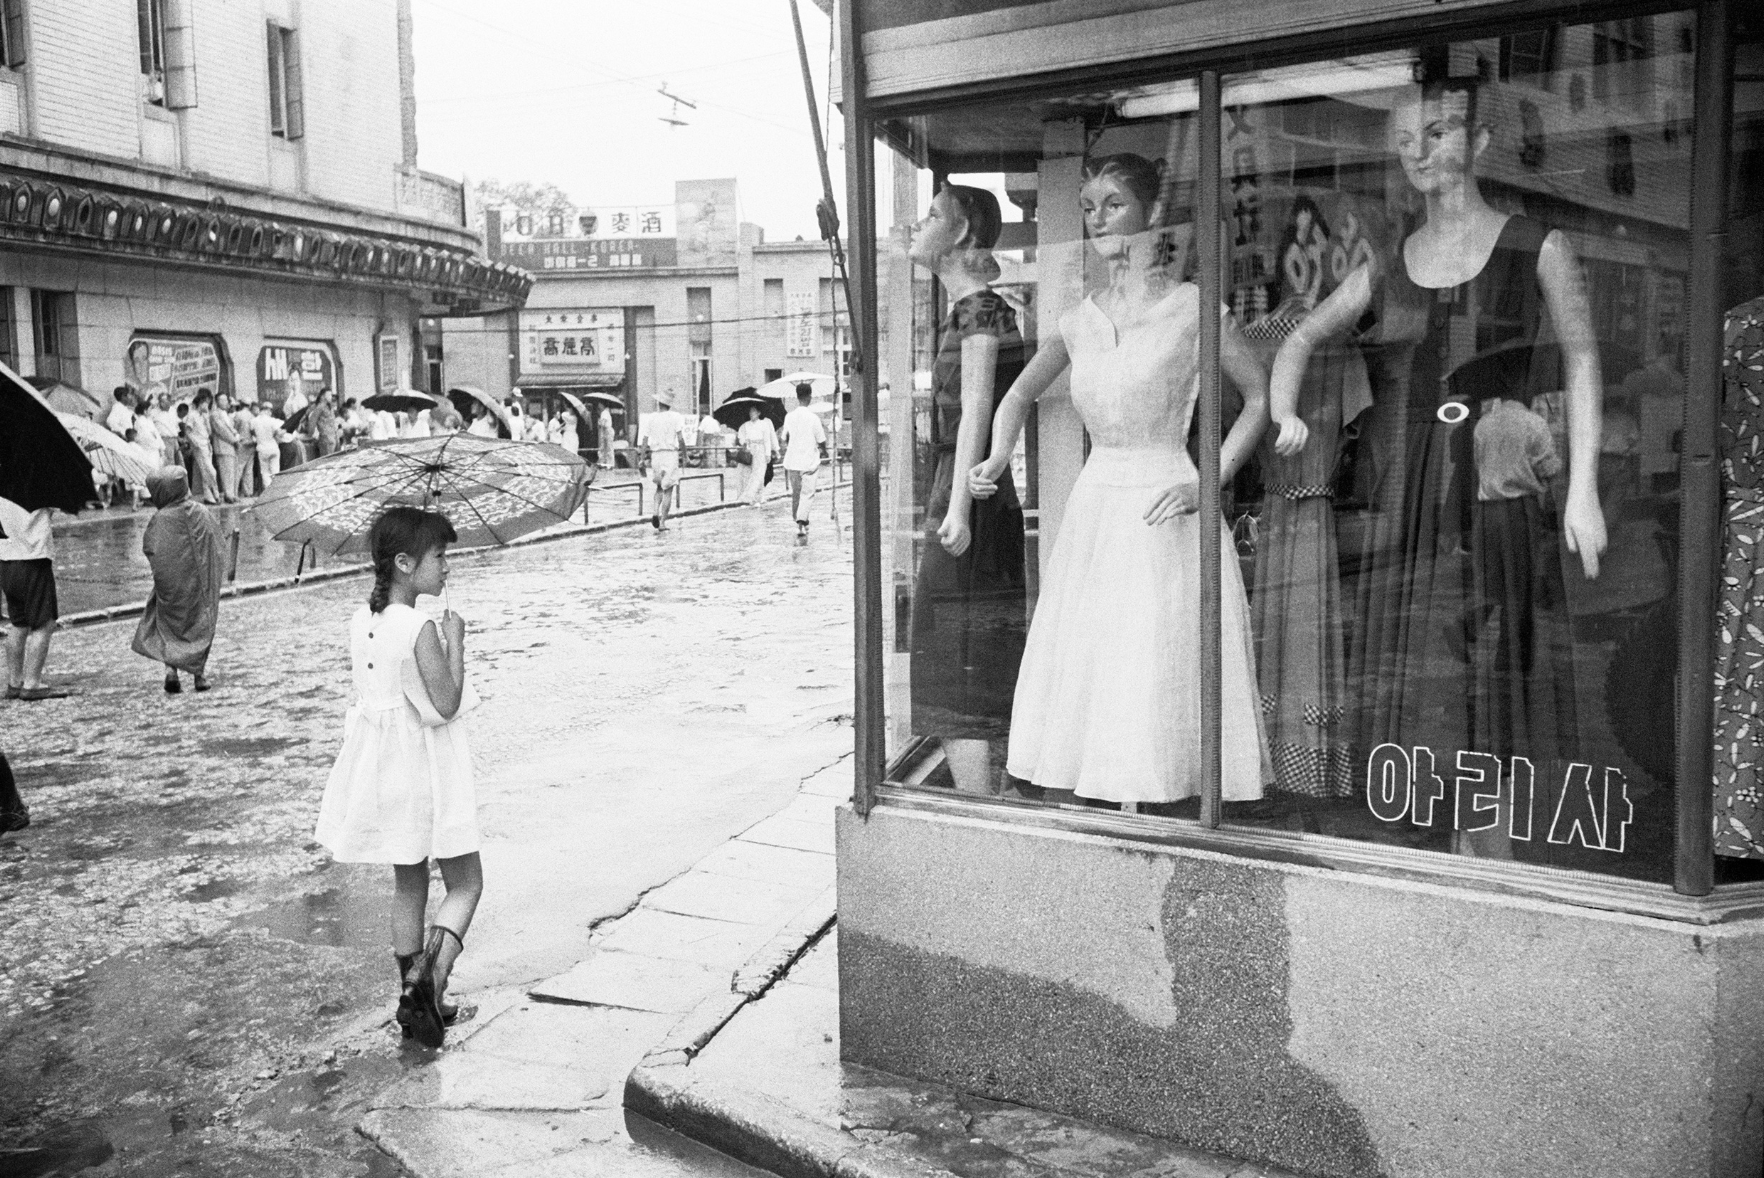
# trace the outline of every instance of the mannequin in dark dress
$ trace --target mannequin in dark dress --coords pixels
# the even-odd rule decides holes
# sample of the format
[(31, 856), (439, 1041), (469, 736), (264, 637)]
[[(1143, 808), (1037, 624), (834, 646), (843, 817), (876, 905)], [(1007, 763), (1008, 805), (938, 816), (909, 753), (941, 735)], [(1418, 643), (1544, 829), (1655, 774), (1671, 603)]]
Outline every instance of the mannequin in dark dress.
[(932, 374), (931, 443), (936, 462), (926, 517), (926, 536), (915, 585), (911, 630), (911, 690), (914, 734), (939, 737), (958, 789), (992, 793), (1001, 779), (992, 772), (990, 746), (1008, 736), (1011, 704), (1027, 626), (1024, 518), (1014, 485), (1006, 478), (997, 495), (976, 501), (955, 471), (967, 471), (986, 458), (995, 407), (1024, 366), (1024, 346), (1011, 306), (987, 285), (999, 272), (990, 252), (1002, 227), (997, 199), (982, 189), (951, 185), (940, 191), (914, 234), (909, 256), (937, 274), (950, 308), (941, 326)]
[[(1585, 578), (1596, 578), (1607, 538), (1596, 485), (1602, 391), (1588, 305), (1567, 237), (1523, 216), (1508, 216), (1484, 203), (1475, 178), (1475, 162), (1489, 143), (1489, 129), (1477, 121), (1475, 80), (1446, 79), (1413, 88), (1392, 110), (1392, 140), (1407, 179), (1425, 202), (1424, 221), (1381, 262), (1356, 269), (1283, 343), (1271, 376), (1271, 401), (1280, 455), (1299, 454), (1309, 434), (1295, 409), (1310, 352), (1326, 340), (1358, 331), (1375, 399), (1359, 446), (1371, 503), (1358, 571), (1348, 663), (1348, 730), (1360, 765), (1378, 744), (1430, 747), (1447, 775), (1458, 750), (1529, 758), (1539, 766), (1573, 756), (1575, 741), (1574, 673), (1560, 549), (1575, 554)], [(1472, 442), (1483, 404), (1497, 397), (1529, 404), (1533, 393), (1563, 388), (1568, 429), (1567, 480), (1560, 521), (1531, 502), (1480, 503)], [(1475, 357), (1453, 333), (1454, 318), (1473, 305), (1498, 311), (1506, 335)], [(1462, 853), (1510, 858), (1505, 827), (1454, 840)], [(1546, 308), (1557, 346), (1536, 347)], [(1431, 827), (1442, 833), (1453, 826), (1448, 808), (1439, 809)]]

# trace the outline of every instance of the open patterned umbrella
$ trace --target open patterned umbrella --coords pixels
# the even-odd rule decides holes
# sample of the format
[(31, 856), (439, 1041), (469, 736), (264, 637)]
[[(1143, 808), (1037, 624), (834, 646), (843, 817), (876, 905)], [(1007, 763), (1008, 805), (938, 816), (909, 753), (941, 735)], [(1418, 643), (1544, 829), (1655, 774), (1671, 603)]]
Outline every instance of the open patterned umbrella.
[(66, 430), (80, 445), (93, 469), (102, 474), (131, 484), (144, 486), (148, 477), (163, 465), (160, 456), (124, 439), (103, 426), (75, 413), (59, 412), (55, 414)]
[(370, 442), (314, 460), (279, 475), (253, 509), (267, 530), (279, 541), (313, 544), (316, 549), (333, 554), (366, 552), (368, 529), (385, 506), (406, 505), (438, 509), (454, 524), (462, 548), (495, 545), (567, 520), (584, 502), (595, 469), (564, 448), (545, 443), (508, 441), (461, 434)]

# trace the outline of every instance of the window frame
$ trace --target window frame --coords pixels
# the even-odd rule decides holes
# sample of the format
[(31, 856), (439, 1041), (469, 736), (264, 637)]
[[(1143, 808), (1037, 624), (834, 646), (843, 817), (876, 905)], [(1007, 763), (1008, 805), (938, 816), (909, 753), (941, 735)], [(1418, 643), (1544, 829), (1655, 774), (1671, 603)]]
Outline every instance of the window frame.
[[(1717, 428), (1721, 402), (1721, 284), (1692, 279), (1686, 300), (1686, 404), (1681, 459), (1676, 827), (1671, 885), (1540, 866), (1463, 858), (1308, 834), (1220, 825), (1217, 675), (1203, 676), (1203, 761), (1206, 782), (1200, 822), (1097, 811), (1082, 813), (966, 794), (944, 796), (883, 782), (887, 766), (877, 373), (873, 366), (853, 374), (854, 627), (856, 640), (854, 809), (863, 816), (880, 803), (976, 820), (999, 819), (1056, 831), (1095, 833), (1260, 859), (1458, 884), (1682, 921), (1713, 923), (1764, 912), (1764, 882), (1715, 886), (1711, 827), (1714, 631), (1720, 516)], [(1216, 258), (1219, 191), (1220, 72), (1311, 62), (1341, 52), (1339, 30), (1070, 71), (1030, 74), (876, 98), (868, 96), (862, 52), (841, 54), (845, 141), (898, 147), (911, 137), (897, 120), (978, 102), (1037, 97), (1054, 90), (1116, 86), (1192, 75), (1200, 82), (1199, 255)], [(1551, 0), (1513, 11), (1506, 7), (1368, 24), (1355, 32), (1357, 52), (1499, 36), (1554, 24), (1680, 11), (1696, 15), (1689, 274), (1719, 274), (1719, 235), (1724, 221), (1732, 80), (1731, 1), (1586, 6)], [(847, 152), (847, 198), (850, 211), (853, 320), (859, 355), (879, 355), (876, 152)], [(1216, 433), (1202, 435), (1203, 659), (1218, 658), (1219, 489)], [(1203, 315), (1201, 429), (1217, 431), (1220, 416), (1217, 322)], [(834, 19), (840, 45), (862, 46), (862, 33), (855, 0), (837, 0)], [(1216, 266), (1202, 267), (1202, 305), (1216, 305), (1222, 277)]]
[(270, 19), (266, 24), (266, 45), (268, 76), (268, 91), (271, 135), (291, 142), (304, 138), (303, 72), (301, 62), (298, 30)]

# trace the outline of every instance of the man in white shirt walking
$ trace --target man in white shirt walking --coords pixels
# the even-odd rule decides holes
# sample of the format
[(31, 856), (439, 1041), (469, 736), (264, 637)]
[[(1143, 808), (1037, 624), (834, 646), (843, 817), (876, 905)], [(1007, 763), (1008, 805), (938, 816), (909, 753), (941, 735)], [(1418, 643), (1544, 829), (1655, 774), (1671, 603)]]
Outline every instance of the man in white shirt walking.
[(673, 410), (674, 394), (665, 390), (656, 394), (659, 411), (644, 416), (640, 423), (638, 445), (642, 450), (647, 479), (654, 485), (654, 509), (651, 524), (658, 530), (667, 530), (667, 517), (672, 505), (673, 491), (678, 482), (684, 424), (683, 416)]
[(261, 491), (267, 492), (275, 476), (280, 470), (280, 443), (289, 437), (282, 429), (282, 421), (273, 416), (269, 402), (261, 402), (252, 423), (252, 431), (261, 483)]
[(827, 436), (819, 416), (809, 406), (812, 390), (809, 384), (799, 384), (797, 388), (798, 407), (787, 414), (779, 438), (784, 448), (783, 467), (791, 495), (793, 515), (796, 521), (799, 536), (806, 536), (812, 501), (815, 493), (819, 467), (827, 452)]
[(9, 500), (0, 499), (0, 595), (4, 596), (9, 625), (7, 640), (7, 698), (31, 701), (65, 697), (69, 692), (44, 685), (41, 677), (59, 612), (52, 562), (51, 508), (28, 512)]

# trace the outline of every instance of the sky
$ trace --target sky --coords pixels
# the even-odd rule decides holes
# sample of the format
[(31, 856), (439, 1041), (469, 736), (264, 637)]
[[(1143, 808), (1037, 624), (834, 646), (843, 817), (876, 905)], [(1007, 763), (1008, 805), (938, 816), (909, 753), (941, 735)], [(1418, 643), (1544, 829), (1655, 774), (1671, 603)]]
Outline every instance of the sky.
[[(740, 218), (763, 226), (770, 241), (818, 237), (813, 209), (822, 189), (787, 0), (412, 0), (420, 167), (456, 178), (555, 183), (582, 206), (672, 203), (674, 180), (735, 176), (739, 180)], [(831, 150), (841, 140), (838, 111), (828, 127), (829, 19), (809, 0), (799, 0), (817, 101)], [(835, 150), (830, 160), (836, 197), (844, 212), (844, 158)], [(678, 108), (656, 91), (664, 83), (670, 92), (698, 105)], [(682, 118), (687, 126), (671, 127), (662, 116)]]

